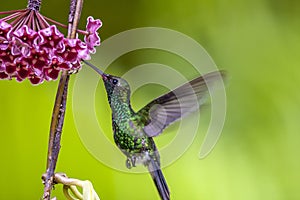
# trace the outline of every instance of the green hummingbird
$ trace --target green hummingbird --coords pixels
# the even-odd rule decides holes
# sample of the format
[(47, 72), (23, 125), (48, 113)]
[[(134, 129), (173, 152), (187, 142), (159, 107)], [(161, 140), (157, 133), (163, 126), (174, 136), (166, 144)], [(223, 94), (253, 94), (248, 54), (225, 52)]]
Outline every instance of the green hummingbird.
[(115, 143), (118, 147), (126, 156), (126, 165), (129, 169), (137, 164), (142, 164), (148, 168), (159, 194), (162, 200), (170, 200), (170, 194), (168, 186), (160, 167), (160, 156), (153, 138), (162, 133), (167, 126), (198, 109), (205, 101), (208, 91), (208, 84), (215, 82), (225, 76), (224, 71), (218, 71), (212, 72), (194, 79), (163, 95), (155, 99), (142, 108), (136, 113), (132, 108), (130, 102), (130, 96), (131, 94), (130, 87), (127, 81), (119, 77), (106, 74), (93, 65), (86, 61), (82, 61), (101, 75), (107, 94), (108, 99), (112, 113), (112, 125)]

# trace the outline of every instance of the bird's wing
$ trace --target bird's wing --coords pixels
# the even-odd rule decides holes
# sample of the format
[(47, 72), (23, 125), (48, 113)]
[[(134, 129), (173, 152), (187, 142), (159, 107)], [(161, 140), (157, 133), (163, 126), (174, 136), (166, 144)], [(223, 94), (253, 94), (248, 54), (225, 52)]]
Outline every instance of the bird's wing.
[(148, 136), (153, 137), (159, 135), (167, 126), (185, 116), (197, 110), (205, 102), (207, 95), (208, 91), (208, 87), (211, 87), (213, 83), (225, 77), (225, 71), (215, 71), (199, 77), (194, 79), (170, 92), (159, 97), (147, 104), (147, 105), (137, 112), (138, 116), (142, 116), (141, 120), (144, 125), (145, 123), (144, 130)]

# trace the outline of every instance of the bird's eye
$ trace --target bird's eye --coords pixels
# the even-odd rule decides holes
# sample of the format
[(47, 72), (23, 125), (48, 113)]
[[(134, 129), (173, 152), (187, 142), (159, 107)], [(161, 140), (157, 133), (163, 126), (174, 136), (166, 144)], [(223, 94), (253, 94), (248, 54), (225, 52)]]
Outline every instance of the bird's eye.
[(118, 84), (118, 80), (117, 79), (113, 79), (112, 82), (114, 85)]

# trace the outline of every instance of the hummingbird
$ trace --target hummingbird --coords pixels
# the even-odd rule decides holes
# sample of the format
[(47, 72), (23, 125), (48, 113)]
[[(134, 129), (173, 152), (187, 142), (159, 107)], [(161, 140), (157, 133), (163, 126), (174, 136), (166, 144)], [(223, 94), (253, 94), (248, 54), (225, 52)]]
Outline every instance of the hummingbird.
[(167, 183), (160, 166), (160, 155), (153, 139), (153, 137), (160, 135), (166, 127), (189, 114), (198, 110), (200, 106), (204, 104), (208, 91), (208, 84), (212, 84), (217, 81), (222, 79), (226, 76), (224, 71), (215, 71), (196, 78), (155, 99), (142, 108), (137, 112), (132, 109), (130, 101), (131, 94), (130, 87), (127, 81), (119, 77), (105, 73), (87, 61), (83, 61), (101, 76), (106, 90), (108, 100), (112, 113), (112, 125), (114, 141), (120, 150), (124, 153), (127, 158), (125, 163), (127, 168), (135, 167), (138, 163), (147, 167), (158, 191), (159, 195), (162, 200), (170, 200), (170, 192)]

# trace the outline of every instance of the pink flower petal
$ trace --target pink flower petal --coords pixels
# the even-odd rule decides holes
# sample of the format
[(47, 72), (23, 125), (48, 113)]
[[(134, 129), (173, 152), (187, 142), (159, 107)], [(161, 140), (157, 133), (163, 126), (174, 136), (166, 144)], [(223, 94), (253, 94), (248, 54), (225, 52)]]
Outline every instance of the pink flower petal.
[(32, 46), (34, 42), (38, 35), (36, 31), (34, 31), (27, 26), (28, 25), (23, 25), (22, 27), (14, 32), (13, 33), (14, 37), (18, 38), (20, 42), (21, 42), (30, 46)]
[(56, 26), (53, 25), (49, 27), (41, 30), (38, 32), (40, 41), (38, 42), (37, 42), (40, 48), (58, 49), (63, 49), (63, 43), (64, 35), (61, 33), (59, 31)]
[(90, 16), (87, 20), (88, 21), (86, 27), (88, 33), (89, 33), (88, 35), (84, 37), (84, 40), (90, 53), (95, 53), (96, 51), (95, 46), (99, 46), (100, 44), (100, 38), (97, 32), (98, 29), (102, 26), (102, 22), (99, 19), (95, 20), (94, 19), (94, 18)]
[(3, 38), (8, 39), (9, 37), (9, 33), (12, 29), (12, 26), (9, 24), (1, 20), (0, 21), (0, 38)]

